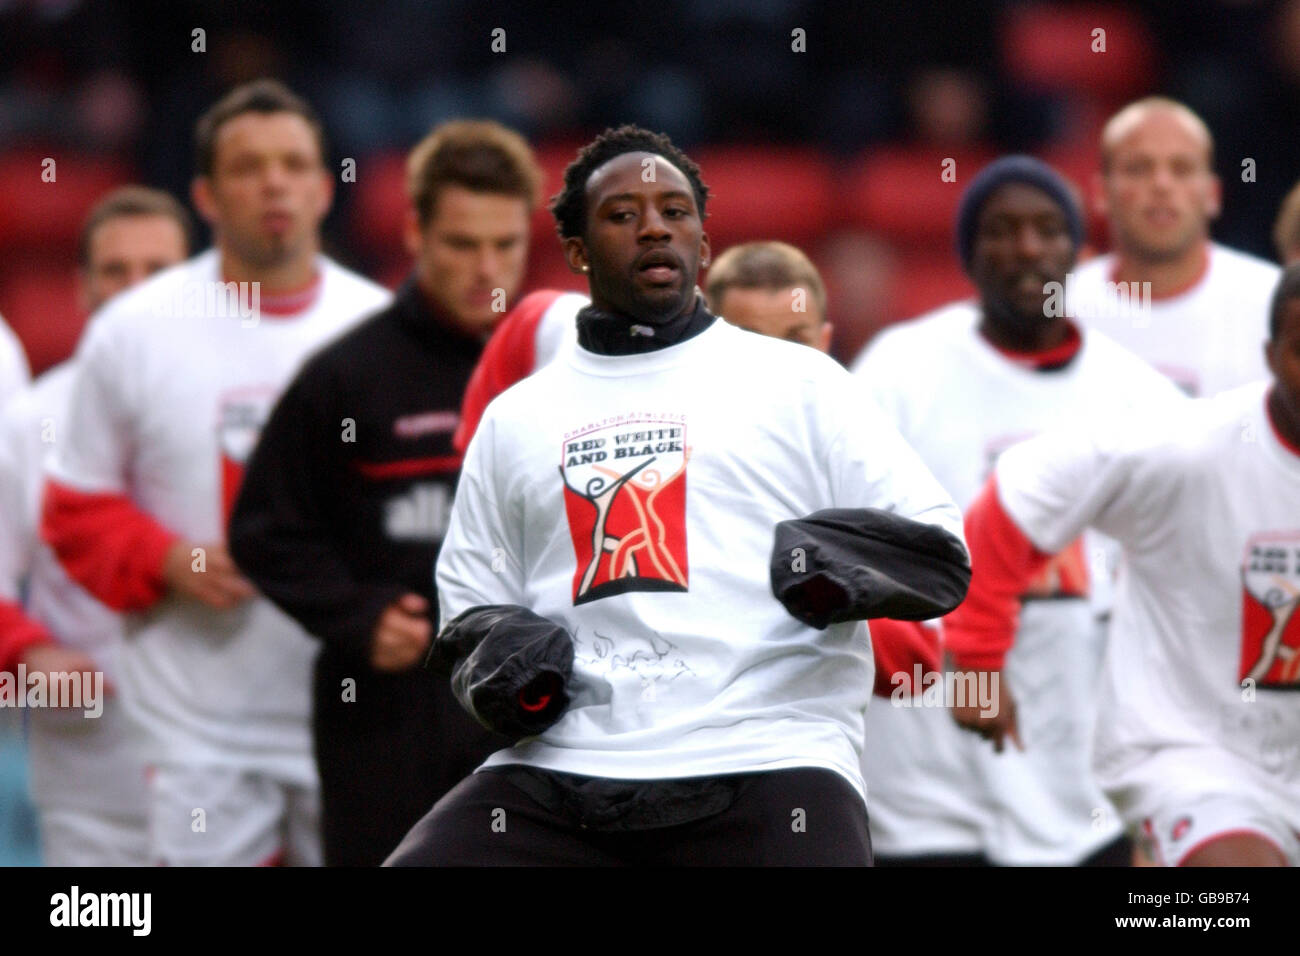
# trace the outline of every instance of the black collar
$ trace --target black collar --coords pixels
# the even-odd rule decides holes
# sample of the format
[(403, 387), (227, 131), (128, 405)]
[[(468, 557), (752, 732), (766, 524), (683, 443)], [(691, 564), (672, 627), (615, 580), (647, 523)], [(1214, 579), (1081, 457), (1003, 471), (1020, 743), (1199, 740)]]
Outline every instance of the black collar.
[(582, 347), (594, 353), (610, 355), (626, 355), (654, 351), (686, 341), (708, 328), (717, 318), (707, 310), (702, 296), (697, 293), (694, 307), (666, 324), (658, 325), (643, 324), (625, 315), (603, 311), (590, 304), (578, 312), (576, 321), (579, 342)]
[(441, 309), (426, 295), (413, 275), (405, 280), (395, 293), (393, 308), (394, 317), (403, 331), (427, 347), (442, 350), (451, 349), (476, 355), (481, 352), (485, 344), (480, 338), (466, 333)]

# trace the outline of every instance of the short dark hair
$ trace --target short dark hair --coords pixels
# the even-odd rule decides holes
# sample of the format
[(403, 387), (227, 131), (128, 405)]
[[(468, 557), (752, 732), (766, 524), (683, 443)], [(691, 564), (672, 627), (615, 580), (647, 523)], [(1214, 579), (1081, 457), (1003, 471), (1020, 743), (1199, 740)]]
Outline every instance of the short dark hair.
[(192, 242), (192, 223), (190, 215), (182, 205), (167, 192), (136, 185), (127, 185), (114, 190), (97, 202), (88, 215), (79, 236), (78, 261), (83, 269), (89, 267), (91, 246), (95, 232), (108, 221), (122, 217), (145, 216), (163, 216), (171, 219), (180, 227), (187, 254)]
[(308, 103), (278, 80), (263, 78), (236, 87), (211, 106), (197, 121), (195, 137), (197, 174), (210, 177), (214, 170), (216, 140), (220, 127), (233, 118), (251, 112), (265, 114), (284, 112), (300, 115), (310, 126), (316, 137), (323, 164), (327, 150), (323, 126), (318, 116)]
[(699, 167), (675, 146), (666, 134), (658, 134), (637, 126), (628, 124), (616, 128), (608, 128), (580, 150), (574, 161), (565, 169), (562, 190), (550, 202), (560, 238), (585, 237), (587, 210), (585, 192), (587, 181), (595, 170), (624, 153), (644, 152), (660, 156), (679, 169), (690, 182), (699, 214), (703, 221), (709, 190), (701, 179)]
[(1286, 306), (1291, 300), (1300, 299), (1300, 263), (1295, 263), (1284, 268), (1272, 295), (1269, 314), (1269, 339), (1275, 342), (1279, 335)]
[(815, 266), (802, 251), (786, 243), (774, 241), (757, 241), (731, 247), (718, 258), (708, 272), (706, 296), (712, 310), (717, 312), (728, 290), (735, 288), (765, 290), (775, 292), (794, 287), (804, 288), (817, 306), (822, 322), (826, 320), (826, 293), (824, 284)]
[(542, 175), (532, 150), (520, 134), (496, 122), (485, 120), (460, 120), (440, 124), (411, 151), (407, 163), (408, 194), (421, 226), (426, 225), (433, 217), (440, 191), (447, 185), (458, 185), (475, 192), (494, 193), (515, 196), (525, 200), (531, 212), (537, 201)]

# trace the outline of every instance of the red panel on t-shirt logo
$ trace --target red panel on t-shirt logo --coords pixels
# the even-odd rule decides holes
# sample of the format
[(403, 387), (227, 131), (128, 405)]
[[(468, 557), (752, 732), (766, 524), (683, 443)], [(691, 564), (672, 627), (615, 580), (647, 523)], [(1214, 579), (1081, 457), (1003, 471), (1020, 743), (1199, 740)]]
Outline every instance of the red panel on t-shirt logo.
[(245, 467), (257, 443), (262, 428), (268, 417), (276, 399), (276, 390), (268, 386), (235, 389), (221, 394), (218, 399), (218, 421), (217, 426), (220, 466), (220, 484), (223, 527), (227, 525), (243, 478)]
[(1300, 617), (1296, 613), (1300, 597), (1300, 532), (1282, 532), (1256, 535), (1248, 540), (1243, 558), (1242, 573), (1243, 591), (1242, 640), (1239, 680), (1252, 679), (1256, 685), (1300, 689)]
[(570, 433), (563, 442), (560, 471), (565, 485), (565, 506), (577, 560), (573, 583), (573, 602), (577, 605), (630, 591), (688, 591), (688, 573), (685, 511), (688, 452), (683, 416), (630, 414), (615, 417)]

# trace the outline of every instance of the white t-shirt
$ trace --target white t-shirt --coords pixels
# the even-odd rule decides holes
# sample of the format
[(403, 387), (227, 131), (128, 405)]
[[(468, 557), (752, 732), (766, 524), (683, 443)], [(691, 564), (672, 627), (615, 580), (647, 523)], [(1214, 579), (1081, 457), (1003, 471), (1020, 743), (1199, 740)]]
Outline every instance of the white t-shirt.
[(1149, 301), (1149, 310), (1124, 305), (1141, 300), (1141, 289), (1118, 288), (1112, 281), (1115, 254), (1102, 255), (1079, 266), (1067, 283), (1067, 309), (1080, 323), (1103, 332), (1157, 368), (1192, 397), (1208, 397), (1268, 376), (1262, 348), (1268, 337), (1268, 307), (1280, 274), (1279, 266), (1258, 258), (1211, 242), (1207, 270), (1194, 286), (1177, 296)]
[(1007, 513), (1041, 551), (1054, 552), (1091, 524), (1120, 541), (1126, 550), (1098, 704), (1095, 767), (1099, 780), (1129, 822), (1145, 819), (1173, 795), (1246, 792), (1300, 832), (1300, 619), (1295, 614), (1300, 588), (1300, 456), (1280, 442), (1265, 411), (1266, 383), (1256, 383), (1209, 400), (1191, 403), (1176, 415), (1144, 416), (1125, 427), (1043, 435), (1008, 452), (997, 465), (998, 496)]
[[(45, 463), (65, 436), (66, 412), (74, 376), (74, 363), (66, 362), (47, 371), (6, 405), (0, 423), (0, 557), (4, 570), (0, 591), (12, 601), (11, 585), (24, 576), (27, 581), (26, 613), (43, 625), (60, 643), (87, 653), (113, 684), (120, 681), (121, 626), (119, 617), (68, 577), (38, 533)], [(87, 719), (82, 710), (38, 709), (28, 712), (28, 755), (32, 798), (41, 809), (68, 808), (117, 816), (142, 816), (145, 798), (143, 757), (140, 748), (140, 732), (129, 719), (120, 695), (105, 696), (101, 716)]]
[(30, 369), (22, 343), (0, 315), (0, 406), (28, 384), (30, 380)]
[(585, 775), (615, 778), (670, 778), (807, 767), (830, 768), (863, 792), (859, 757), (874, 668), (866, 626), (856, 621), (815, 631), (791, 617), (771, 593), (769, 568), (776, 522), (832, 507), (875, 507), (962, 534), (959, 510), (842, 367), (813, 349), (754, 335), (719, 321), (686, 342), (645, 354), (608, 357), (576, 347), (492, 401), (470, 445), (436, 575), (443, 623), (475, 604), (519, 604), (564, 627), (573, 637), (576, 652), (569, 710), (546, 733), (491, 756), (486, 765), (521, 763)]
[[(1102, 544), (1079, 537), (1031, 589), (1004, 675), (1016, 692), (1025, 751), (995, 752), (975, 735), (959, 729), (945, 707), (897, 707), (878, 700), (869, 715), (864, 770), (873, 799), (872, 844), (879, 852), (894, 854), (981, 852), (1003, 864), (1070, 864), (1117, 837), (1120, 828), (1115, 813), (1095, 814), (1109, 807), (1090, 773), (1090, 739), (1104, 632), (1090, 603), (1094, 582), (1108, 583)], [(890, 419), (964, 511), (974, 501), (1001, 451), (1034, 434), (1067, 421), (1122, 416), (1147, 406), (1183, 401), (1176, 389), (1149, 365), (1097, 332), (1083, 328), (1079, 350), (1063, 368), (1040, 372), (995, 349), (979, 332), (980, 308), (965, 300), (881, 332), (852, 368)]]
[[(391, 300), (388, 291), (322, 257), (320, 292), (308, 308), (293, 315), (246, 318), (237, 306), (251, 304), (251, 288), (240, 302), (222, 298), (218, 254), (213, 249), (113, 298), (93, 319), (77, 352), (78, 371), (69, 408), (66, 440), (58, 444), (49, 477), (82, 492), (124, 494), (168, 529), (198, 543), (222, 540), (242, 471), (273, 404), (308, 354)], [(309, 782), (314, 779), (308, 720), (310, 669), (318, 646), (289, 618), (260, 596), (225, 612), (169, 594), (147, 611), (125, 615), (127, 640), (121, 666), (126, 701), (150, 735), (150, 761), (233, 765)]]

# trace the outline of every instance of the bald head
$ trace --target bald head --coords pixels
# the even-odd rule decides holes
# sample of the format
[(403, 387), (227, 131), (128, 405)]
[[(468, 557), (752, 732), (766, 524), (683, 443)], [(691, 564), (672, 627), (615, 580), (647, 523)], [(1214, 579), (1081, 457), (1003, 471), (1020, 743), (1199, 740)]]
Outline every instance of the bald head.
[(1154, 126), (1161, 129), (1178, 126), (1188, 137), (1199, 142), (1204, 151), (1203, 157), (1206, 168), (1213, 168), (1213, 137), (1203, 120), (1186, 105), (1166, 97), (1153, 96), (1141, 99), (1124, 107), (1106, 123), (1101, 136), (1101, 162), (1104, 173), (1109, 169), (1117, 147), (1137, 131)]
[(1134, 102), (1115, 115), (1105, 126), (1101, 142), (1102, 166), (1098, 203), (1109, 222), (1113, 241), (1121, 255), (1136, 262), (1152, 264), (1184, 262), (1199, 255), (1201, 244), (1208, 236), (1210, 223), (1220, 212), (1220, 184), (1213, 170), (1213, 140), (1204, 122), (1185, 106), (1167, 98), (1153, 97)]

